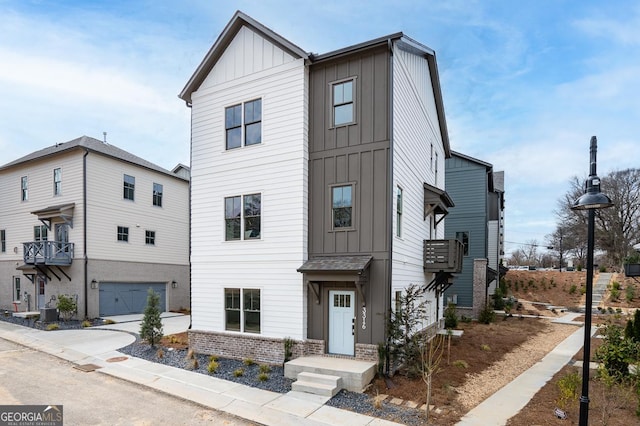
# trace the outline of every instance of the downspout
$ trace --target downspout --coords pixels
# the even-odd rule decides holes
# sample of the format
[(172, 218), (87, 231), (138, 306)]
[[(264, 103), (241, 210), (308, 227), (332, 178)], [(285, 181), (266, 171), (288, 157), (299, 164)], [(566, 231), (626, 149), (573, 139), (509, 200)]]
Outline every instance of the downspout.
[(83, 246), (84, 268), (84, 318), (88, 318), (88, 262), (87, 239), (87, 174), (86, 159), (89, 153), (89, 152), (86, 148), (83, 157)]
[[(392, 274), (393, 260), (393, 243), (394, 239), (393, 232), (393, 205), (394, 199), (393, 195), (394, 183), (393, 155), (394, 151), (393, 136), (393, 104), (394, 100), (393, 81), (393, 43), (391, 39), (387, 40), (389, 52), (389, 75), (388, 82), (389, 110), (388, 122), (389, 140), (389, 171), (388, 188), (390, 200), (388, 204), (388, 218), (389, 222), (388, 230), (389, 252), (389, 265), (387, 294), (388, 300), (387, 312), (390, 312), (391, 308), (393, 276)], [(386, 375), (390, 375), (389, 336), (384, 336), (387, 342), (386, 367)]]
[(191, 197), (192, 191), (192, 168), (193, 161), (192, 157), (193, 153), (192, 148), (193, 126), (193, 117), (192, 102), (185, 102), (186, 106), (191, 110), (190, 121), (190, 161), (189, 168), (190, 166), (189, 179), (189, 233), (189, 261), (189, 305), (190, 321), (188, 329), (191, 330), (192, 328), (192, 287), (191, 283), (192, 271), (191, 255), (192, 250), (191, 241), (191, 229), (192, 217), (191, 219), (192, 211)]

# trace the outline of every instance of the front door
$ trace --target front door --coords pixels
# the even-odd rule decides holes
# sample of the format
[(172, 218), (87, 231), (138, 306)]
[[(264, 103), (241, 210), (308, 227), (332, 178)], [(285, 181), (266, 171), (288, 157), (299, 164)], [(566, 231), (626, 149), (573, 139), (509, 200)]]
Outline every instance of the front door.
[(36, 281), (37, 285), (37, 309), (45, 308), (45, 284), (46, 280), (44, 277), (38, 276)]
[(351, 291), (343, 291), (331, 290), (329, 293), (329, 353), (334, 354), (354, 355), (355, 311), (355, 292)]

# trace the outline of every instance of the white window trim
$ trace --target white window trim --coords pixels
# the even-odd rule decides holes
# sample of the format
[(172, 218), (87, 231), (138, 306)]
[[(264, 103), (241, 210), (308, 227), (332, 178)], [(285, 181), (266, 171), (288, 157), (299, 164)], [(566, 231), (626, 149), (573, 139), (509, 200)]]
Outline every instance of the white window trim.
[[(263, 334), (263, 315), (264, 311), (263, 307), (264, 295), (264, 290), (259, 287), (231, 287), (223, 287), (223, 307), (224, 311), (222, 328), (225, 332), (238, 334), (261, 335)], [(260, 297), (260, 310), (258, 311), (260, 314), (260, 320), (259, 324), (260, 330), (259, 332), (245, 331), (245, 320), (244, 297), (245, 290), (255, 290), (259, 291)], [(240, 290), (240, 306), (239, 310), (240, 314), (240, 330), (227, 330), (226, 310), (227, 312), (226, 301), (226, 290)]]
[[(257, 192), (248, 192), (239, 194), (227, 195), (223, 197), (223, 231), (222, 240), (226, 243), (235, 243), (245, 241), (259, 241), (263, 240), (264, 208), (263, 209), (264, 194), (259, 191)], [(260, 195), (260, 236), (256, 238), (245, 238), (245, 226), (244, 203), (244, 197), (250, 195)], [(226, 236), (226, 198), (240, 197), (241, 204), (240, 227), (240, 239), (227, 239)]]
[[(342, 183), (335, 183), (329, 185), (329, 193), (328, 197), (329, 201), (329, 216), (330, 224), (329, 231), (334, 232), (351, 231), (356, 229), (355, 223), (356, 203), (356, 182), (344, 182)], [(352, 186), (351, 207), (351, 226), (347, 227), (343, 227), (337, 228), (334, 226), (333, 207), (333, 189), (337, 187), (345, 187), (348, 186)]]

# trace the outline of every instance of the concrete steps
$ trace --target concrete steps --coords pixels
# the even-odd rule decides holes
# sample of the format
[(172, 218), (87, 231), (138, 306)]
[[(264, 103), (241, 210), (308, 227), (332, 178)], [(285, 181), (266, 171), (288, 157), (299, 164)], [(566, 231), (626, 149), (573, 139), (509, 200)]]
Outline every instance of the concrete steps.
[(302, 372), (298, 374), (296, 382), (292, 383), (292, 391), (304, 392), (329, 397), (335, 396), (342, 388), (342, 378), (338, 376), (329, 375), (306, 372)]
[(317, 356), (306, 356), (297, 358), (286, 363), (284, 371), (285, 377), (299, 380), (300, 373), (313, 373), (318, 375), (335, 376), (342, 378), (339, 390), (344, 388), (350, 391), (360, 392), (374, 379), (376, 372), (376, 363), (373, 362), (351, 359)]

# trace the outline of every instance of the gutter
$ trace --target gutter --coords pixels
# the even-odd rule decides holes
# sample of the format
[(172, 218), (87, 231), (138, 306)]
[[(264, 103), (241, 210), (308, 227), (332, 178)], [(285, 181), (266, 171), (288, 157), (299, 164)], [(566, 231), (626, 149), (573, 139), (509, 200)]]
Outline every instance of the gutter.
[(89, 153), (89, 152), (85, 147), (85, 152), (83, 156), (83, 246), (84, 268), (84, 316), (85, 320), (88, 316), (88, 269), (87, 234), (87, 174), (86, 159)]

